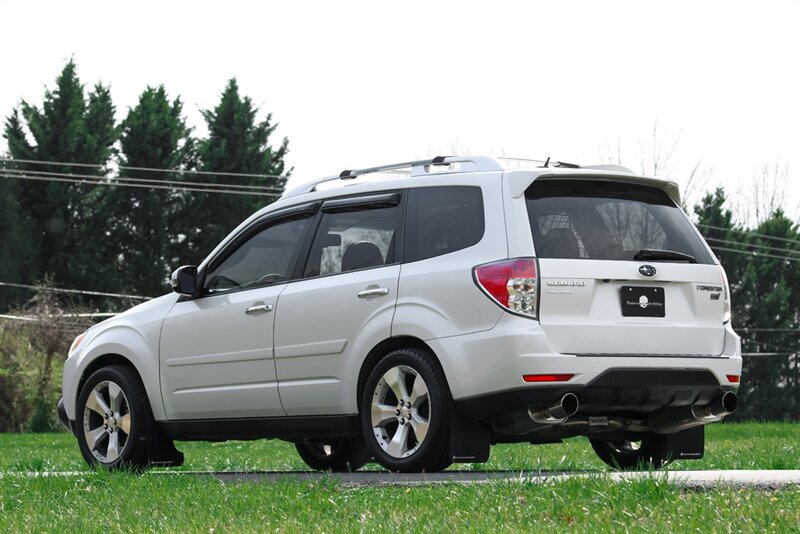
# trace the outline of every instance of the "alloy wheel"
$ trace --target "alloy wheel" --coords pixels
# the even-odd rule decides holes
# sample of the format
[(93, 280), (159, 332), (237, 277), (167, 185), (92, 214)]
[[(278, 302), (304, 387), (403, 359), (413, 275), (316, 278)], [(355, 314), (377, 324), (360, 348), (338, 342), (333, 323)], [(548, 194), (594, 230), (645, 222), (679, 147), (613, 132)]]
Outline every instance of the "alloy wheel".
[(120, 458), (128, 444), (131, 428), (131, 419), (130, 406), (127, 398), (121, 387), (113, 381), (106, 380), (98, 383), (91, 391), (85, 403), (83, 418), (83, 430), (86, 443), (93, 456), (103, 464), (111, 464)]
[(430, 425), (431, 403), (427, 385), (424, 379), (415, 369), (405, 365), (398, 365), (387, 370), (377, 383), (372, 397), (371, 410), (371, 424), (377, 443), (385, 453), (394, 458), (405, 458), (415, 453), (425, 441)]

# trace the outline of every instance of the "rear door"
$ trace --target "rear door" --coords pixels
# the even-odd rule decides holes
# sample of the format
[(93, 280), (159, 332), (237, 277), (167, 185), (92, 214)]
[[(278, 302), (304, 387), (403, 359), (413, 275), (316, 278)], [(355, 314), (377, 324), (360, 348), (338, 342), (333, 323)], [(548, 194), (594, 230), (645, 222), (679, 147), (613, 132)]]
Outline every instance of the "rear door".
[(393, 192), (330, 200), (323, 203), (318, 225), (300, 280), (290, 284), (280, 296), (275, 318), (275, 359), (281, 399), (288, 416), (358, 413), (355, 398), (356, 384), (361, 362), (374, 345), (390, 336), (392, 318), (394, 313), (400, 269), (398, 250), (403, 209), (401, 192)]
[(539, 264), (541, 285), (540, 320), (553, 350), (563, 353), (583, 354), (720, 355), (724, 341), (723, 319), (725, 295), (721, 271), (691, 223), (665, 192), (655, 187), (613, 181), (560, 179), (534, 181), (525, 194), (532, 235)]

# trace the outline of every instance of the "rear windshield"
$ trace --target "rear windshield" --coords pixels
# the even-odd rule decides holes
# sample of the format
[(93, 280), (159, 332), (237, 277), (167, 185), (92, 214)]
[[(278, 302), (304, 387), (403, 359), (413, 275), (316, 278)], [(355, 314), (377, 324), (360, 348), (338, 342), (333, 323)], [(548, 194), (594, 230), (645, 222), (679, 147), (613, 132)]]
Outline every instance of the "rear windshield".
[(545, 258), (620, 260), (634, 260), (634, 255), (644, 249), (670, 250), (693, 256), (698, 263), (711, 264), (713, 260), (688, 220), (666, 193), (657, 188), (616, 182), (584, 180), (541, 180), (533, 183), (526, 192), (527, 208), (537, 257)]

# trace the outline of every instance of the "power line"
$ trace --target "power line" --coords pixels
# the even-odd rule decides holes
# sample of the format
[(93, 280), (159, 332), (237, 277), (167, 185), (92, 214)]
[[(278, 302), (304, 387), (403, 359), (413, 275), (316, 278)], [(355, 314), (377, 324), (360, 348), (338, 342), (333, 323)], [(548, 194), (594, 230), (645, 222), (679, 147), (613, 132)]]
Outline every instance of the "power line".
[[(766, 245), (762, 245), (753, 243), (746, 243), (735, 241), (706, 237), (706, 241), (711, 241), (731, 245), (756, 248), (778, 252), (788, 253), (790, 254), (795, 253), (800, 254), (800, 250), (780, 248), (781, 247), (774, 247)], [(743, 251), (748, 252), (748, 251), (743, 249)]]
[(0, 286), (28, 289), (39, 291), (56, 292), (74, 294), (79, 294), (96, 296), (100, 296), (138, 300), (150, 300), (153, 298), (144, 296), (112, 293), (60, 288), (54, 288), (46, 286), (39, 286), (5, 282), (0, 282)]
[(171, 180), (165, 180), (119, 176), (109, 178), (102, 176), (42, 171), (33, 171), (14, 169), (2, 169), (1, 172), (17, 174), (27, 176), (76, 178), (91, 180), (99, 182), (105, 181), (116, 182), (146, 183), (166, 185), (172, 185), (181, 187), (186, 186), (192, 186), (218, 188), (228, 188), (240, 190), (249, 190), (269, 192), (281, 192), (282, 190), (278, 188), (254, 185), (247, 185), (223, 183), (195, 182)]
[[(247, 173), (222, 172), (204, 171), (195, 170), (163, 169), (143, 167), (117, 166), (118, 169), (139, 171), (152, 172), (179, 173), (188, 173), (201, 175), (222, 176), (264, 178), (282, 179), (286, 178), (285, 176)], [(40, 165), (81, 167), (105, 170), (107, 166), (100, 164), (74, 163), (34, 160), (29, 160), (6, 158), (0, 158), (0, 161), (7, 162)]]
[(767, 239), (770, 239), (787, 242), (800, 245), (800, 240), (791, 239), (782, 237), (772, 236), (764, 234), (757, 233), (747, 230), (740, 230), (732, 228), (728, 228), (705, 224), (697, 223), (697, 226), (723, 231), (729, 231), (737, 233), (750, 235)]
[(162, 189), (175, 191), (198, 192), (224, 194), (251, 195), (274, 197), (281, 197), (277, 194), (252, 191), (238, 191), (176, 186), (151, 185), (132, 183), (123, 183), (81, 179), (74, 179), (50, 177), (43, 177), (27, 176), (8, 174), (0, 172), (0, 178), (52, 182), (61, 182), (77, 184), (90, 184), (108, 186), (128, 187), (150, 189)]
[(749, 256), (752, 258), (752, 256), (758, 256), (765, 257), (787, 261), (792, 262), (796, 262), (800, 261), (800, 258), (794, 257), (788, 257), (775, 255), (761, 252), (753, 251), (745, 251), (728, 248), (715, 245), (710, 245), (713, 250), (728, 252)]

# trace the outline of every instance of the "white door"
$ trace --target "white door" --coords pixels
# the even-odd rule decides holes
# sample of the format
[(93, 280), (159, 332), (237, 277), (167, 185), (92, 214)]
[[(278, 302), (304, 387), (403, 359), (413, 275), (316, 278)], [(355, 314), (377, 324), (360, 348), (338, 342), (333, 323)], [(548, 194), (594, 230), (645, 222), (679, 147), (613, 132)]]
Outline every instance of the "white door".
[(389, 194), (332, 201), (323, 204), (321, 220), (309, 252), (302, 279), (291, 284), (280, 296), (275, 318), (275, 357), (281, 398), (287, 415), (357, 414), (356, 385), (361, 364), (371, 347), (390, 336), (400, 270), (396, 252), (397, 242), (395, 235), (400, 224), (402, 211), (398, 192)]
[(247, 229), (209, 265), (208, 272), (199, 276), (203, 286), (199, 297), (178, 302), (166, 317), (162, 331), (160, 349), (161, 386), (168, 419), (194, 419), (284, 416), (278, 392), (273, 347), (273, 325), (279, 296), (286, 288), (293, 272), (298, 252), (312, 219), (309, 214), (291, 217), (262, 221)]

